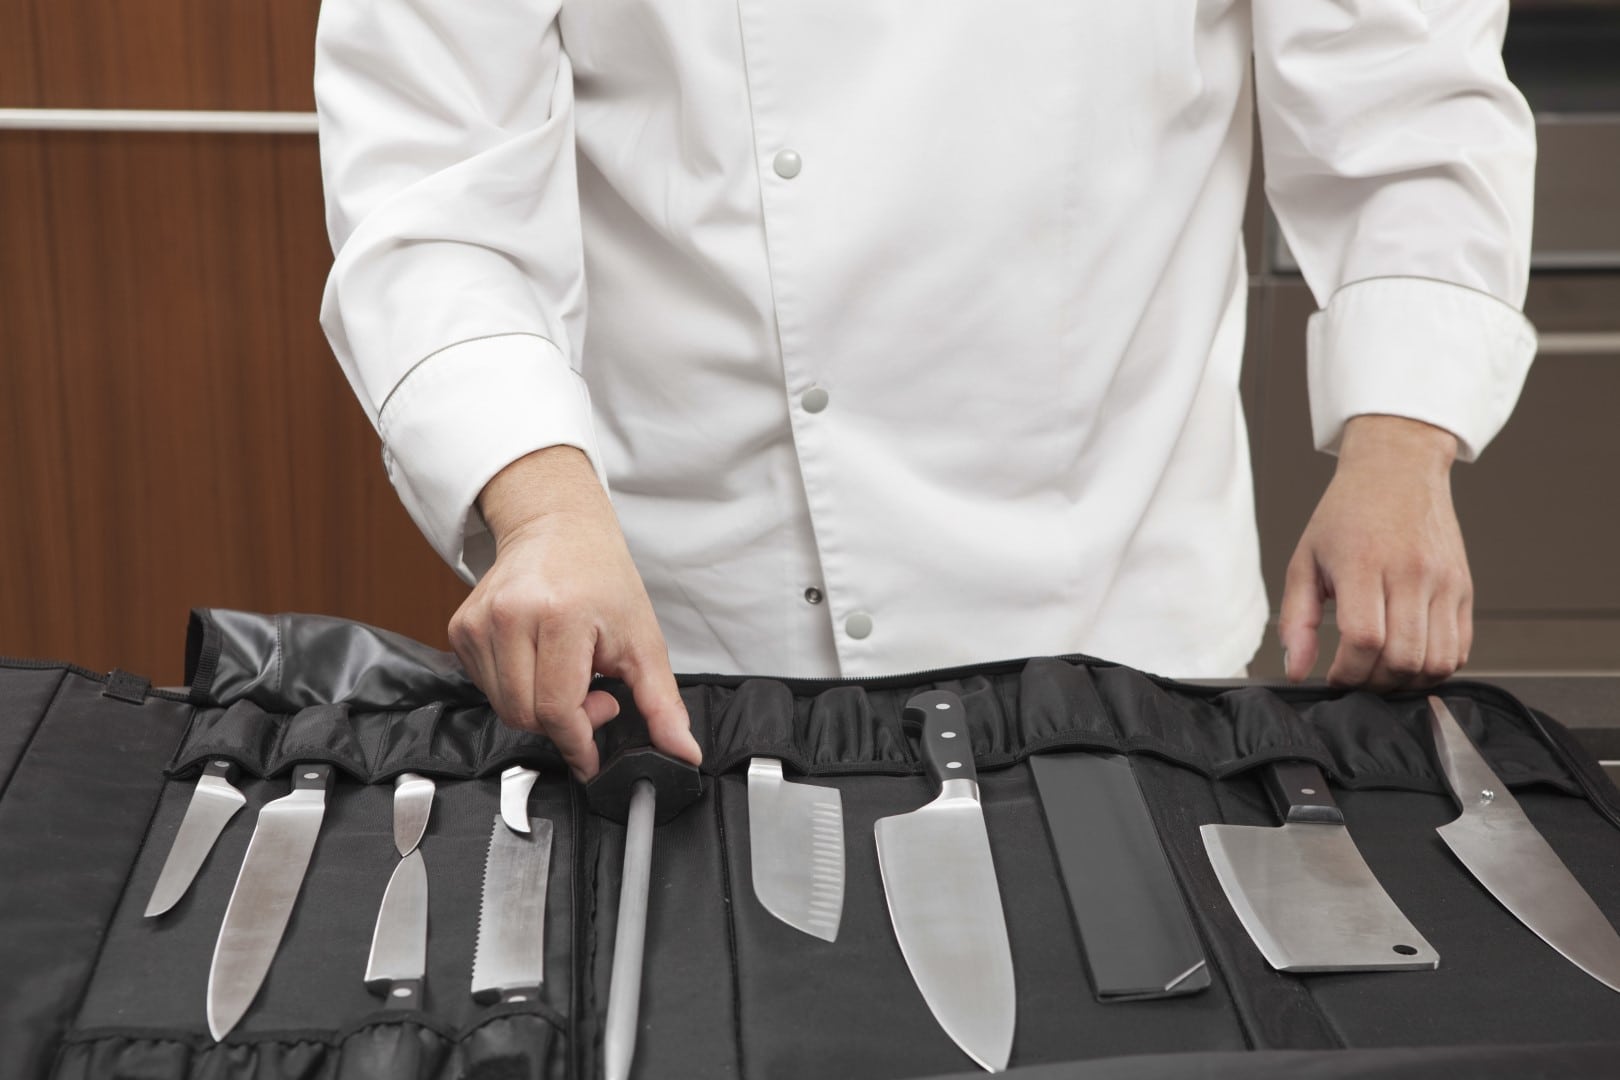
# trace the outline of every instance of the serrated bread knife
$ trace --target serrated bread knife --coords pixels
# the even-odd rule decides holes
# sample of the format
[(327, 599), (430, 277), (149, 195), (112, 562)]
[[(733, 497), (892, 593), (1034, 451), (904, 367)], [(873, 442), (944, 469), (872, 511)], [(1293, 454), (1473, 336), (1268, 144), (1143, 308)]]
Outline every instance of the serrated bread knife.
[(1274, 969), (1292, 972), (1325, 972), (1433, 969), (1440, 961), (1436, 952), (1408, 920), (1372, 873), (1351, 837), (1321, 769), (1308, 762), (1277, 762), (1264, 768), (1263, 783), (1283, 823), (1279, 828), (1208, 824), (1200, 829), (1210, 861), (1226, 896), (1255, 945)]
[(258, 993), (280, 943), (299, 891), (322, 824), (333, 767), (324, 763), (300, 763), (292, 771), (293, 787), (290, 793), (265, 805), (261, 810), (221, 927), (212, 959), (207, 994), (207, 1019), (211, 1035), (218, 1041), (237, 1025)]
[(1620, 990), (1620, 935), (1525, 814), (1517, 800), (1494, 773), (1440, 697), (1429, 696), (1431, 731), (1443, 773), (1462, 812), (1458, 818), (1436, 830), (1448, 847), (1481, 884), (1522, 923), (1571, 962), (1610, 989)]
[(908, 718), (922, 722), (921, 752), (930, 778), (940, 788), (936, 799), (914, 812), (877, 820), (875, 834), (883, 885), (896, 937), (913, 978), (936, 1020), (964, 1052), (985, 1069), (998, 1072), (1007, 1066), (1015, 1029), (1015, 984), (1009, 941), (982, 809), (963, 702), (949, 691), (929, 691), (913, 696), (904, 707)]
[(553, 833), (552, 821), (544, 818), (533, 821), (528, 835), (516, 835), (499, 816), (493, 820), (486, 860), (472, 977), (472, 996), (481, 1003), (533, 1001), (538, 998), (543, 979), (545, 910)]
[(810, 935), (832, 943), (837, 937), (843, 903), (845, 872), (841, 795), (838, 789), (790, 782), (784, 780), (781, 761), (770, 757), (751, 758), (748, 776), (748, 814), (752, 881), (757, 898), (765, 908), (782, 921)]
[(235, 766), (227, 760), (213, 760), (208, 763), (198, 781), (184, 817), (173, 841), (144, 913), (147, 918), (160, 915), (171, 909), (185, 894), (218, 837), (230, 819), (245, 805), (246, 799), (232, 783)]

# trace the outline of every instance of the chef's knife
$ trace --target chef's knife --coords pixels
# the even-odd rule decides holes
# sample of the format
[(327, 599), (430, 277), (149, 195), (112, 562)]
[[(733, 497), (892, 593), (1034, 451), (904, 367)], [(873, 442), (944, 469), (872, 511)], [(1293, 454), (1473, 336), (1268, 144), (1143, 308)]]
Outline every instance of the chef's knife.
[(531, 791), (538, 777), (538, 771), (518, 764), (504, 770), (501, 775), (501, 816), (506, 825), (515, 833), (526, 834), (530, 832), (530, 824), (528, 812), (528, 803)]
[(222, 1039), (242, 1018), (261, 986), (281, 940), (302, 883), (320, 829), (333, 767), (324, 763), (302, 763), (294, 766), (292, 792), (263, 806), (228, 905), (211, 964), (207, 996), (207, 1020), (215, 1040)]
[(1528, 818), (1511, 792), (1501, 783), (1440, 697), (1430, 695), (1431, 729), (1443, 772), (1462, 813), (1458, 818), (1436, 830), (1451, 850), (1487, 890), (1520, 921), (1571, 962), (1611, 989), (1620, 990), (1620, 935)]
[(961, 1049), (988, 1071), (1000, 1071), (1007, 1066), (1015, 1027), (1015, 984), (1009, 942), (983, 814), (963, 703), (953, 692), (935, 690), (915, 695), (906, 704), (906, 715), (923, 723), (921, 750), (931, 780), (940, 786), (937, 798), (917, 811), (876, 821), (875, 833), (882, 880), (894, 930), (908, 968), (935, 1018)]
[(472, 996), (481, 1003), (530, 1001), (538, 998), (543, 976), (543, 931), (553, 829), (550, 819), (536, 819), (529, 835), (514, 834), (499, 817), (494, 819), (487, 853), (472, 979)]
[(748, 797), (751, 869), (754, 889), (762, 905), (784, 923), (829, 942), (836, 940), (842, 909), (845, 873), (841, 795), (838, 789), (784, 781), (781, 760), (768, 757), (752, 758), (748, 775)]
[(1201, 827), (1206, 850), (1225, 893), (1256, 946), (1274, 969), (1293, 972), (1327, 972), (1428, 969), (1438, 966), (1438, 955), (1389, 897), (1356, 848), (1319, 767), (1305, 762), (1280, 762), (1266, 767), (1263, 784), (1284, 823), (1280, 828), (1210, 824)]
[(396, 850), (402, 858), (416, 849), (425, 831), (431, 811), (436, 787), (434, 781), (415, 773), (406, 772), (398, 775), (395, 781), (393, 827)]
[(245, 797), (232, 783), (235, 766), (227, 760), (215, 760), (208, 763), (198, 781), (187, 809), (145, 910), (145, 917), (159, 916), (172, 908), (186, 892), (224, 826), (246, 803)]
[(425, 962), (428, 906), (427, 881), (422, 852), (414, 849), (398, 863), (388, 885), (379, 909), (365, 975), (366, 986), (372, 993), (384, 996), (389, 1008), (412, 1009), (421, 1007)]
[(1210, 972), (1184, 898), (1172, 872), (1128, 757), (1103, 753), (1057, 753), (1030, 757), (1042, 809), (1098, 1000), (1110, 1002), (1196, 993), (1210, 986)]

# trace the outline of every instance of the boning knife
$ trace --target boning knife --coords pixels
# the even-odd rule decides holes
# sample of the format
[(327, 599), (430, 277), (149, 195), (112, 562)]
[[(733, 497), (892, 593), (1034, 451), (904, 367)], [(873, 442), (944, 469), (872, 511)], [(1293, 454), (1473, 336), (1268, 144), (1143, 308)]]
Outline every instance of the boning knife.
[(213, 760), (208, 763), (198, 781), (179, 829), (173, 841), (145, 911), (146, 918), (160, 915), (172, 908), (186, 892), (226, 824), (245, 805), (246, 799), (232, 783), (235, 766), (227, 760)]

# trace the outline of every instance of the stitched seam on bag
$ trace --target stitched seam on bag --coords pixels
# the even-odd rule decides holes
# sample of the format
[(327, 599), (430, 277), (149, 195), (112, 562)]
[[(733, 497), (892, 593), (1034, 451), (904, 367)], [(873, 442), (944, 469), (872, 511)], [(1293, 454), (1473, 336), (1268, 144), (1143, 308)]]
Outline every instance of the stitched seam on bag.
[(28, 737), (18, 752), (15, 764), (0, 786), (0, 799), (3, 799), (13, 779), (20, 772), (38, 734), (62, 693), (67, 681), (68, 672), (64, 670), (59, 677), (57, 684)]
[(741, 1007), (740, 978), (735, 920), (735, 898), (732, 888), (731, 863), (722, 807), (722, 785), (717, 779), (711, 786), (720, 857), (722, 865), (720, 878), (724, 894), (722, 898), (725, 912), (728, 950), (728, 966), (731, 977), (731, 992), (733, 1017), (732, 1028), (735, 1056), (739, 1077), (748, 1076), (744, 1058)]

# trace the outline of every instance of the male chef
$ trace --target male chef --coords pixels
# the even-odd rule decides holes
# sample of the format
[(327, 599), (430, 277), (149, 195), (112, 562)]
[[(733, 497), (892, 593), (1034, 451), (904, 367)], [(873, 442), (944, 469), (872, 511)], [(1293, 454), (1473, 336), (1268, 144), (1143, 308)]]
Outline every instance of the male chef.
[(382, 439), (387, 472), (417, 525), (474, 590), (449, 625), (454, 648), (506, 723), (548, 734), (581, 779), (599, 767), (590, 733), (616, 712), (592, 672), (624, 678), (664, 750), (698, 760), (671, 671), (858, 677), (1079, 650), (1179, 678), (1224, 677), (1245, 669), (1267, 624), (1239, 384), (1248, 275), (1240, 233), (1257, 107), (1268, 200), (1319, 304), (1306, 344), (1314, 443), (1338, 465), (1289, 565), (1279, 628), (1291, 680), (1314, 669), (1325, 601), (1333, 599), (1342, 640), (1326, 671), (1331, 683), (1382, 691), (1432, 684), (1467, 660), (1471, 636), (1471, 582), (1448, 484), (1452, 462), (1475, 458), (1508, 418), (1536, 346), (1524, 316), (1534, 150), (1532, 119), (1500, 62), (1508, 0), (682, 0), (324, 0), (315, 81), (334, 262), (321, 317), (338, 359)]

